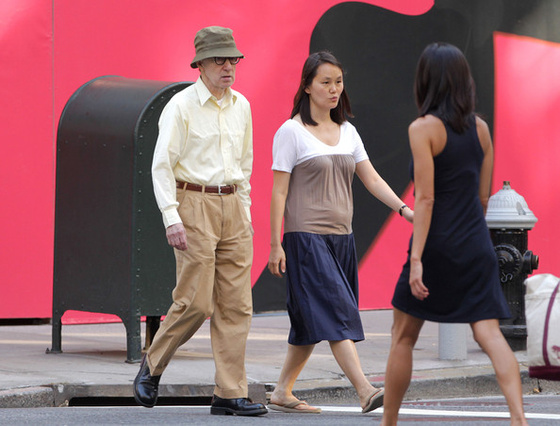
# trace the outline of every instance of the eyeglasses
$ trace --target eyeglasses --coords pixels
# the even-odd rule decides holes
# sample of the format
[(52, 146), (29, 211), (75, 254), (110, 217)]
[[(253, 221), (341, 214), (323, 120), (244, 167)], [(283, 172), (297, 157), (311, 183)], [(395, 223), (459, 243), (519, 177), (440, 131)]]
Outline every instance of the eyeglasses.
[(214, 63), (220, 66), (225, 64), (226, 60), (229, 60), (230, 64), (234, 65), (238, 63), (240, 63), (239, 62), (241, 58), (239, 57), (213, 57)]

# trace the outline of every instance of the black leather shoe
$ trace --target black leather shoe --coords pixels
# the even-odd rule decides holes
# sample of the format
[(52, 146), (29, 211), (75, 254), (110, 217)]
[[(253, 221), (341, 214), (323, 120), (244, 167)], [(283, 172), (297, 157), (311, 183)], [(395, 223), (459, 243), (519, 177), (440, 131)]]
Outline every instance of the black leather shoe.
[(134, 381), (134, 385), (133, 389), (135, 401), (140, 405), (151, 408), (156, 404), (158, 393), (158, 387), (161, 375), (155, 376), (151, 376), (146, 353), (142, 359), (139, 371)]
[(221, 398), (214, 395), (211, 404), (211, 414), (216, 415), (228, 415), (251, 416), (256, 416), (266, 414), (268, 411), (264, 405), (260, 403), (254, 403), (248, 398), (226, 399)]

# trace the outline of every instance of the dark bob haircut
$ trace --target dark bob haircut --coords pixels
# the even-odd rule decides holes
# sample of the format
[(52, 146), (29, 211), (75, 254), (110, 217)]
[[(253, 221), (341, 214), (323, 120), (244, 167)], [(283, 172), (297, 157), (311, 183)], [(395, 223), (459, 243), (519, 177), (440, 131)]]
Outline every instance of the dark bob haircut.
[[(319, 66), (326, 63), (331, 64), (339, 68), (344, 73), (341, 63), (335, 58), (333, 54), (327, 51), (321, 51), (312, 54), (308, 57), (304, 64), (299, 88), (294, 98), (294, 103), (291, 115), (291, 119), (299, 113), (304, 124), (316, 126), (318, 124), (311, 118), (310, 103), (309, 96), (304, 90), (310, 86), (317, 73)], [(333, 121), (339, 125), (345, 122), (348, 116), (353, 118), (349, 98), (344, 88), (337, 106), (330, 111), (330, 115)]]
[(469, 65), (463, 53), (456, 47), (447, 43), (439, 42), (428, 45), (421, 55), (417, 65), (414, 88), (415, 99), (420, 117), (430, 114), (434, 114), (450, 125), (453, 130), (459, 133), (465, 132), (471, 118), (474, 114), (475, 100), (475, 85), (471, 74)]

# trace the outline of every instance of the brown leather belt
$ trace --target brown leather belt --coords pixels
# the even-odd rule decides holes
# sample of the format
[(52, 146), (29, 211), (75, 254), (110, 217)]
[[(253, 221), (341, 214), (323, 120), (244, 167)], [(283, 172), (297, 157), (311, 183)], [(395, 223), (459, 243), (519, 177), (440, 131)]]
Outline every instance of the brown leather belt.
[(180, 189), (190, 190), (200, 192), (213, 193), (222, 195), (223, 194), (230, 194), (235, 193), (237, 189), (237, 185), (233, 184), (231, 185), (211, 186), (207, 186), (190, 183), (176, 181), (176, 187)]

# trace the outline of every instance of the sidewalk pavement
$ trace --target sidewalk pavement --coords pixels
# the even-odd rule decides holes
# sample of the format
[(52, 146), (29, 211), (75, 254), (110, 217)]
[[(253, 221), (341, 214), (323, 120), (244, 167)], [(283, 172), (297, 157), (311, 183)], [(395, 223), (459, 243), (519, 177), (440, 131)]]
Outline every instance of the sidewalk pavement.
[[(0, 408), (74, 405), (73, 401), (91, 398), (123, 398), (132, 402), (132, 383), (140, 365), (126, 363), (126, 333), (122, 323), (67, 325), (62, 327), (62, 354), (47, 354), (46, 350), (51, 347), (51, 325), (0, 326), (0, 344), (2, 359), (0, 366)], [(493, 395), (500, 394), (489, 359), (478, 347), (469, 328), (467, 334), (467, 360), (439, 360), (438, 336), (439, 324), (426, 322), (414, 352), (414, 368), (412, 381), (406, 400)], [(250, 384), (250, 398), (263, 403), (277, 381), (286, 354), (289, 319), (286, 312), (254, 315), (247, 346), (246, 357), (247, 378)], [(188, 343), (180, 348), (162, 376), (160, 384), (160, 399), (198, 397), (206, 399), (213, 394), (214, 368), (208, 320)], [(334, 359), (327, 342), (321, 342), (316, 348), (296, 383), (295, 394), (315, 404), (358, 404), (356, 394)], [(392, 313), (389, 309), (361, 312), (366, 340), (357, 344), (363, 370), (373, 384), (380, 387), (383, 383), (385, 367), (389, 351)], [(547, 393), (560, 394), (560, 382), (538, 381), (527, 376), (526, 352), (520, 351), (515, 353), (520, 363), (524, 394)], [(145, 334), (143, 322), (143, 342)]]

